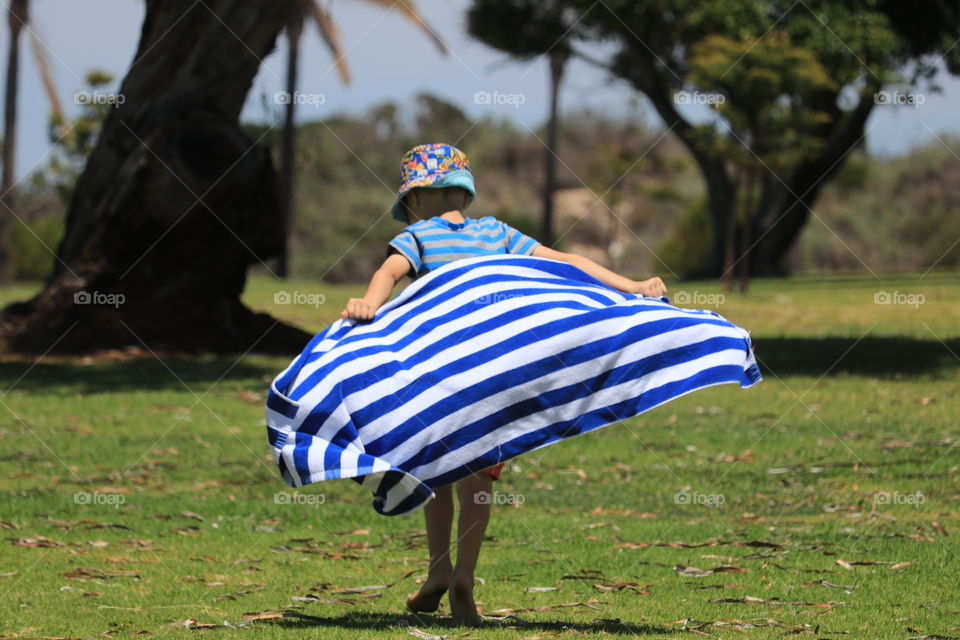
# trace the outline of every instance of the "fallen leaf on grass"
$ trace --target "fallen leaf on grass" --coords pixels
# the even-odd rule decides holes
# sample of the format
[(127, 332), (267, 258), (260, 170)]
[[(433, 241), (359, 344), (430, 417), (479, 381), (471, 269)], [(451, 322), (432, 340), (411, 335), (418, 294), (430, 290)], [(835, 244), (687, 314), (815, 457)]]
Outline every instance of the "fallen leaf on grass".
[(527, 593), (539, 593), (557, 591), (559, 590), (559, 587), (527, 587), (523, 590)]
[(131, 527), (119, 523), (101, 522), (84, 520), (80, 523), (87, 524), (86, 529), (119, 529), (133, 531)]
[(343, 594), (360, 593), (370, 591), (386, 589), (393, 585), (367, 585), (365, 586), (351, 587), (343, 588), (332, 593), (336, 594)]
[(641, 590), (639, 583), (632, 582), (628, 583), (622, 582), (617, 582), (615, 583), (604, 584), (598, 583), (593, 585), (594, 588), (604, 591), (617, 591), (630, 590), (640, 594), (649, 594), (649, 591), (645, 588), (650, 586), (646, 584)]
[(834, 584), (823, 579), (809, 582), (803, 583), (804, 586), (820, 585), (822, 586), (847, 590), (852, 590), (858, 587), (855, 585), (842, 585)]
[[(213, 598), (214, 602), (226, 600), (235, 600), (239, 597), (245, 595), (258, 592), (265, 590), (266, 587), (262, 585), (246, 583), (250, 588), (228, 594), (224, 594)], [(207, 583), (209, 587), (215, 583)], [(221, 582), (216, 584), (222, 584)]]
[(593, 580), (602, 579), (603, 575), (600, 570), (582, 569), (576, 574), (568, 574), (561, 577), (560, 580)]
[(545, 611), (554, 609), (578, 607), (582, 606), (591, 608), (597, 610), (601, 609), (595, 605), (599, 602), (592, 598), (585, 602), (576, 602), (551, 605), (543, 605), (534, 607), (520, 608), (508, 608), (495, 610), (491, 612), (492, 614), (506, 615), (523, 612)]
[(888, 565), (893, 570), (898, 569), (913, 565), (912, 562), (877, 561), (847, 561), (839, 559), (834, 562), (839, 566), (847, 570), (852, 570), (854, 566)]
[(783, 546), (775, 543), (761, 540), (744, 542), (739, 540), (725, 541), (720, 540), (698, 543), (671, 542), (645, 543), (623, 543), (612, 546), (615, 548), (640, 549), (655, 546), (659, 547), (682, 548), (695, 548), (719, 546), (728, 546), (769, 548), (783, 550)]
[(51, 540), (43, 536), (35, 536), (37, 537), (19, 538), (8, 538), (14, 546), (37, 547), (43, 548), (65, 546), (65, 543)]
[(247, 620), (266, 620), (283, 618), (285, 613), (273, 611), (274, 612), (251, 612), (243, 614), (243, 618)]
[(841, 605), (846, 606), (850, 603), (840, 601), (818, 602), (788, 601), (782, 601), (775, 597), (768, 599), (751, 596), (745, 596), (741, 598), (717, 598), (708, 600), (712, 603), (749, 604), (760, 604), (776, 606), (809, 606), (823, 608), (830, 608)]
[(408, 627), (407, 632), (408, 634), (420, 639), (425, 640), (443, 640), (450, 636), (432, 634), (420, 630), (414, 627)]
[(69, 579), (106, 579), (126, 577), (138, 579), (142, 578), (139, 573), (133, 572), (107, 571), (93, 568), (76, 567), (73, 571), (63, 572), (62, 576)]
[(245, 402), (256, 405), (259, 405), (263, 403), (263, 399), (260, 395), (248, 390), (244, 390), (237, 394), (237, 397)]
[(186, 526), (172, 529), (170, 531), (178, 534), (183, 536), (194, 537), (198, 536), (202, 530), (199, 526), (191, 525)]
[(698, 585), (687, 583), (689, 589), (694, 590), (728, 589), (742, 589), (745, 587), (742, 585), (724, 584), (702, 585)]
[(679, 565), (675, 565), (673, 568), (680, 576), (687, 577), (705, 577), (717, 573), (729, 572), (732, 573), (747, 573), (748, 569), (723, 565), (710, 569), (701, 569), (696, 567)]
[(949, 536), (948, 532), (943, 525), (936, 521), (931, 522), (931, 527), (939, 533), (945, 537)]
[[(737, 631), (767, 627), (776, 627), (789, 630), (783, 635), (819, 632), (819, 625), (812, 627), (806, 624), (796, 625), (772, 618), (759, 618), (746, 620), (734, 619), (723, 619), (712, 621), (700, 621), (694, 618), (687, 618), (666, 624), (680, 625), (682, 630), (702, 635), (710, 635), (700, 630), (709, 626), (730, 628)], [(837, 633), (848, 633), (846, 632), (833, 632)]]

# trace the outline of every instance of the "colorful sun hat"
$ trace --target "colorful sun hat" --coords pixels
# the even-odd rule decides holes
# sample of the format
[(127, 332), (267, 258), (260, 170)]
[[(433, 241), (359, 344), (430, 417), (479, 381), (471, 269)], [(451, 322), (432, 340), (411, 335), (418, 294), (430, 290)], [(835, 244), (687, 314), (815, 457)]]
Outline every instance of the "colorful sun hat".
[(404, 202), (404, 196), (411, 190), (418, 187), (429, 188), (460, 187), (469, 193), (466, 207), (471, 204), (477, 195), (473, 177), (467, 157), (462, 151), (451, 145), (440, 143), (417, 145), (404, 155), (401, 164), (401, 185), (398, 191), (396, 201), (392, 208), (392, 217), (400, 221), (408, 223), (407, 208)]

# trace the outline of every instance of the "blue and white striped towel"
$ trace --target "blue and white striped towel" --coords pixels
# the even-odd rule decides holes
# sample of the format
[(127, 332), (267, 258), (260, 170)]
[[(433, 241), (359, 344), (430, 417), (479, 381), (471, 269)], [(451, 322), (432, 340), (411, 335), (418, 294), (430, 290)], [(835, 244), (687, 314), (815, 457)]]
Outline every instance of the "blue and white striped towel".
[(284, 482), (293, 487), (336, 478), (352, 478), (374, 493), (373, 507), (381, 514), (394, 515), (413, 511), (434, 495), (432, 489), (532, 450), (628, 418), (700, 388), (731, 382), (747, 388), (761, 379), (747, 332), (711, 311), (679, 309), (660, 299), (618, 292), (569, 264), (530, 256), (500, 255), (462, 259), (446, 265), (417, 280), (381, 309), (370, 324), (341, 319), (313, 338), (298, 358), (272, 382), (267, 401), (268, 438)]

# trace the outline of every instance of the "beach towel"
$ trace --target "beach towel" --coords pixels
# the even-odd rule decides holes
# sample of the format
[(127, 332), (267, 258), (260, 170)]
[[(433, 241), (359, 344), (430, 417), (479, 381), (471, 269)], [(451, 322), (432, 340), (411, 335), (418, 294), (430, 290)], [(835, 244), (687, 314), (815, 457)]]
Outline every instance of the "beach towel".
[(268, 439), (283, 482), (293, 487), (339, 478), (351, 478), (373, 493), (373, 509), (387, 516), (413, 511), (434, 496), (433, 489), (528, 452), (627, 419), (692, 391), (729, 382), (747, 388), (761, 380), (748, 333), (711, 310), (680, 309), (666, 299), (619, 292), (570, 264), (518, 254), (459, 259), (422, 276), (382, 307), (369, 324), (340, 319), (315, 336), (270, 386), (266, 406)]

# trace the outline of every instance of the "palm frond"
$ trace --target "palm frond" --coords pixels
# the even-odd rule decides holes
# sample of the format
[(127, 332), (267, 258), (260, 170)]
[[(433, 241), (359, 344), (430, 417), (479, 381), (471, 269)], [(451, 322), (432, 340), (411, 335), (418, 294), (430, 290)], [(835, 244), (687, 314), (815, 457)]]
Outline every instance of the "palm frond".
[(439, 35), (423, 18), (415, 7), (412, 0), (365, 0), (369, 3), (389, 9), (395, 9), (400, 11), (412, 22), (424, 31), (443, 55), (449, 55), (449, 49)]
[(59, 99), (51, 70), (48, 56), (43, 44), (34, 29), (27, 29), (30, 36), (31, 51), (33, 56), (36, 67), (39, 73), (42, 85), (50, 106), (51, 116), (55, 122), (63, 123), (63, 109)]
[(339, 76), (344, 84), (351, 84), (351, 75), (345, 59), (346, 52), (342, 48), (339, 32), (328, 11), (313, 0), (308, 0), (311, 13), (323, 39), (334, 57)]

